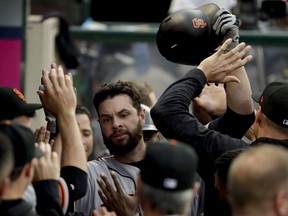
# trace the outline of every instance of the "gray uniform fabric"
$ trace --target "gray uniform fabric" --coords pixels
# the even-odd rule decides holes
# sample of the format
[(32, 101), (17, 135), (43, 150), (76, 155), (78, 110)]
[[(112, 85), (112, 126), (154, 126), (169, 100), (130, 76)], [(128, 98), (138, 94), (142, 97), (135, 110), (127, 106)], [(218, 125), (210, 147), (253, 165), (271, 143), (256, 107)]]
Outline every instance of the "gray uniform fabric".
[[(92, 215), (92, 211), (96, 208), (100, 212), (100, 207), (103, 203), (101, 199), (98, 194), (99, 186), (97, 182), (97, 178), (100, 177), (100, 174), (103, 173), (107, 176), (110, 182), (114, 182), (110, 174), (110, 171), (114, 171), (116, 173), (119, 180), (122, 186), (124, 191), (128, 194), (135, 194), (136, 188), (136, 181), (140, 170), (137, 167), (126, 164), (121, 163), (115, 160), (113, 156), (109, 156), (111, 157), (106, 157), (91, 161), (88, 162), (88, 186), (86, 195), (75, 203), (75, 211), (83, 213), (83, 215)], [(140, 213), (136, 215), (141, 215)]]

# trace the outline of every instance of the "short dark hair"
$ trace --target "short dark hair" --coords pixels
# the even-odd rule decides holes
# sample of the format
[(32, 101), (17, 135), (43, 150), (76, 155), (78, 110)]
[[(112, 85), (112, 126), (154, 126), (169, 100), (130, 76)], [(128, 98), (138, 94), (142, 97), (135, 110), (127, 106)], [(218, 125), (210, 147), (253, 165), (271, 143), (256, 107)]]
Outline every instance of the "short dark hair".
[(215, 173), (217, 170), (218, 176), (224, 184), (225, 186), (227, 182), (228, 171), (230, 166), (232, 162), (245, 148), (238, 148), (240, 149), (236, 149), (228, 151), (222, 154), (221, 156), (216, 159), (215, 164)]
[(129, 96), (132, 102), (133, 107), (140, 113), (141, 109), (140, 97), (139, 92), (131, 82), (127, 82), (118, 80), (117, 82), (106, 83), (97, 91), (93, 99), (93, 103), (96, 110), (99, 116), (99, 107), (100, 103), (109, 98), (113, 98), (115, 96), (122, 95), (124, 94)]
[(91, 118), (91, 114), (87, 107), (86, 107), (82, 105), (79, 105), (79, 103), (76, 107), (76, 111), (75, 109), (76, 116), (78, 114), (86, 114), (89, 118), (90, 120)]
[(154, 90), (152, 86), (146, 82), (141, 80), (133, 80), (131, 81), (127, 81), (129, 82), (135, 86), (139, 92), (140, 96), (140, 102), (143, 104), (147, 105), (148, 107), (152, 107), (153, 105), (153, 101), (151, 101), (150, 94), (154, 92)]
[(0, 132), (0, 184), (2, 180), (9, 176), (9, 175), (13, 169), (14, 165), (14, 159), (13, 146), (8, 136), (2, 132)]

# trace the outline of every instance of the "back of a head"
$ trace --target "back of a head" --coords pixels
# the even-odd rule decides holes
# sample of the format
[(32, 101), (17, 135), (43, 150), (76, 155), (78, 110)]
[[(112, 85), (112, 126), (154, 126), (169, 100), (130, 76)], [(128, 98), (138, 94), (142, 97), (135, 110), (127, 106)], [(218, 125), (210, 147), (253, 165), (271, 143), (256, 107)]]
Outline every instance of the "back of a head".
[(217, 175), (221, 180), (224, 185), (228, 184), (227, 183), (228, 172), (231, 165), (231, 164), (235, 158), (237, 158), (239, 154), (243, 152), (245, 150), (242, 148), (238, 148), (240, 149), (236, 149), (228, 151), (224, 153), (219, 157), (216, 159), (215, 164), (215, 171), (217, 174)]
[(284, 190), (287, 195), (288, 191), (288, 152), (286, 148), (280, 146), (276, 146), (263, 143), (263, 144), (253, 147), (251, 147), (242, 153), (233, 161), (229, 171), (227, 187), (228, 191), (228, 199), (231, 205), (232, 211), (235, 213), (239, 211), (246, 212), (253, 211), (261, 215), (262, 211), (267, 211), (267, 207), (273, 206), (280, 190)]
[(13, 146), (9, 138), (5, 133), (1, 132), (0, 133), (0, 184), (1, 186), (1, 182), (7, 177), (8, 177), (13, 169), (14, 165), (14, 161)]
[(24, 96), (18, 89), (9, 87), (0, 87), (0, 95), (1, 105), (0, 120), (11, 120), (16, 117), (24, 115), (33, 116), (36, 110), (42, 108), (42, 104), (39, 104), (27, 103)]
[[(277, 81), (269, 83), (265, 88), (261, 94), (257, 93), (253, 95), (253, 99), (257, 102), (258, 102), (261, 107), (261, 111), (265, 114), (267, 118), (277, 125), (283, 129), (288, 129), (288, 111), (287, 113), (288, 107), (288, 81), (286, 80), (280, 80), (282, 81)], [(287, 130), (285, 131), (287, 134)]]
[(198, 160), (197, 155), (193, 149), (187, 145), (183, 143), (172, 140), (168, 142), (153, 142), (148, 145), (142, 168), (140, 174), (143, 186), (142, 194), (142, 198), (150, 203), (151, 206), (159, 212), (163, 214), (180, 214), (187, 213), (191, 207), (191, 200), (193, 197), (192, 189), (196, 180), (195, 178)]
[(26, 164), (30, 162), (34, 157), (40, 157), (44, 154), (43, 153), (40, 149), (35, 146), (35, 137), (31, 129), (15, 122), (7, 121), (1, 121), (0, 124), (0, 132), (6, 135), (10, 140), (12, 144), (14, 157), (15, 159), (14, 168), (22, 167)]

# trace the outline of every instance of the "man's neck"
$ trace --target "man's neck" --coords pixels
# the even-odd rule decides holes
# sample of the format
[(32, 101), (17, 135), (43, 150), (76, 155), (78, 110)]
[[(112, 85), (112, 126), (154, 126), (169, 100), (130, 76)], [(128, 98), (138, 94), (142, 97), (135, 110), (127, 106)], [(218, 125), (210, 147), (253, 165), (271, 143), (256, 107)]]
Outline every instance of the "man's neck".
[(136, 147), (135, 149), (128, 153), (124, 155), (120, 155), (114, 154), (114, 158), (118, 161), (122, 163), (134, 163), (143, 160), (144, 156), (145, 156), (146, 146), (146, 145), (143, 139), (141, 139), (139, 143)]
[(1, 197), (0, 198), (3, 200), (9, 200), (22, 199), (23, 197), (24, 191), (26, 190), (28, 183), (26, 183), (19, 181), (15, 180), (17, 181), (12, 182), (8, 181), (4, 183), (3, 189), (1, 193)]
[(258, 138), (263, 137), (271, 138), (275, 139), (282, 140), (288, 139), (288, 138), (287, 134), (284, 134), (279, 132), (275, 130), (271, 131), (273, 130), (263, 130), (265, 129), (261, 130), (263, 129), (259, 130), (257, 136)]

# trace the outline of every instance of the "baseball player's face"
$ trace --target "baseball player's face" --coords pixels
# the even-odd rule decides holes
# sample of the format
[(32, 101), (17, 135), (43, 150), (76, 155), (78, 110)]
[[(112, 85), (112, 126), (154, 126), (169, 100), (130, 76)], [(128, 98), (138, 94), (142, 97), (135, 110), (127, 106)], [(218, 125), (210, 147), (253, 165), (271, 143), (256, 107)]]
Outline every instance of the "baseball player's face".
[(132, 105), (131, 99), (126, 95), (119, 95), (112, 98), (106, 100), (100, 104), (99, 109), (99, 121), (101, 128), (105, 144), (112, 154), (125, 154), (133, 150), (139, 143), (142, 138), (142, 127), (144, 123), (145, 117), (144, 111), (139, 115), (136, 110)]
[(78, 123), (81, 132), (82, 138), (82, 139), (86, 154), (87, 158), (92, 153), (93, 145), (93, 137), (91, 123), (89, 117), (85, 114), (76, 114), (77, 123)]

